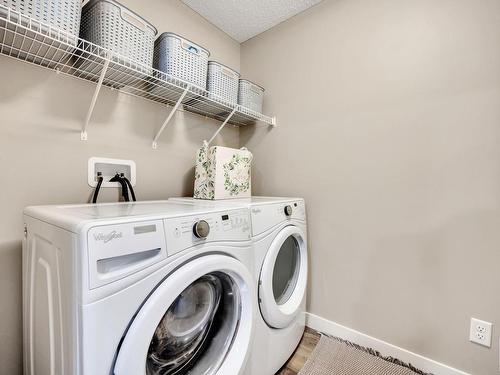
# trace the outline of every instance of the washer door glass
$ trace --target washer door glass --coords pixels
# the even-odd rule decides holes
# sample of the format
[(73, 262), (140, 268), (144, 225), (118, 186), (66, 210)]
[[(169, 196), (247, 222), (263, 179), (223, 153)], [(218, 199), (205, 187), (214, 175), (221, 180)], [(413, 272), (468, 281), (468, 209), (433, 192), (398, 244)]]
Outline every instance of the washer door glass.
[(239, 319), (239, 302), (237, 298), (238, 294), (235, 284), (228, 275), (216, 272), (201, 277), (191, 284), (178, 296), (165, 313), (154, 333), (148, 351), (146, 363), (146, 374), (151, 375), (185, 374), (189, 371), (202, 375), (214, 374), (222, 363), (232, 343)]
[(273, 292), (275, 300), (278, 305), (282, 305), (288, 301), (294, 290), (296, 285), (300, 268), (300, 248), (298, 243), (294, 236), (290, 235), (283, 243), (277, 255), (273, 271)]

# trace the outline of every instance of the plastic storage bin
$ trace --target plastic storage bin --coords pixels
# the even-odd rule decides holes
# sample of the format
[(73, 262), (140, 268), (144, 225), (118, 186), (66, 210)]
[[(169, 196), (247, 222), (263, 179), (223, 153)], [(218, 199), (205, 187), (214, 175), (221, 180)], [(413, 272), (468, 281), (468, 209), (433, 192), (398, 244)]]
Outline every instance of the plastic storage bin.
[(202, 90), (206, 90), (209, 51), (202, 47), (176, 34), (167, 32), (160, 35), (155, 42), (154, 61), (154, 67), (162, 72), (175, 78), (179, 79), (184, 82), (175, 82), (181, 86), (185, 86), (185, 84), (191, 84)]
[[(53, 0), (49, 1), (31, 0), (0, 0), (0, 39), (6, 45), (11, 45), (12, 49), (4, 48), (4, 53), (10, 54), (47, 66), (57, 65), (53, 61), (62, 61), (65, 56), (73, 51), (77, 43), (81, 16), (81, 0)], [(25, 35), (29, 40), (36, 40), (28, 43), (25, 38), (19, 35), (15, 36), (13, 32), (5, 31), (7, 20), (16, 25), (26, 26), (29, 30), (18, 29), (17, 33)], [(10, 25), (7, 29), (11, 30), (15, 27)]]
[[(133, 83), (135, 78), (141, 78), (152, 73), (154, 42), (157, 31), (153, 25), (137, 14), (114, 0), (91, 0), (83, 7), (80, 34), (81, 38), (96, 44), (113, 53), (111, 60), (121, 65), (110, 64), (110, 74), (112, 81), (105, 79), (105, 83), (115, 86), (125, 85)], [(94, 71), (96, 63), (91, 60), (99, 60), (91, 55), (85, 57), (80, 68), (90, 71)], [(132, 68), (140, 73), (128, 71), (127, 68)]]
[(241, 108), (243, 112), (249, 112), (244, 110), (246, 108), (256, 112), (262, 113), (263, 102), (264, 92), (264, 88), (248, 80), (244, 79), (240, 79), (239, 82), (238, 103), (245, 108)]
[(222, 100), (231, 103), (237, 103), (238, 97), (238, 90), (240, 74), (234, 70), (222, 64), (215, 61), (208, 61), (208, 73), (207, 88), (210, 98), (218, 101)]

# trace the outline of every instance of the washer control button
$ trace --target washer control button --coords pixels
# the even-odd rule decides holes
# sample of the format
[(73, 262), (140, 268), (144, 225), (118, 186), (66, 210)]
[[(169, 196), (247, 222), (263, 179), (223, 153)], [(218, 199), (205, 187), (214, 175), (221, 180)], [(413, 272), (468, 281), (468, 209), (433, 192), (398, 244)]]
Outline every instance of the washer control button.
[(201, 221), (196, 222), (193, 227), (193, 231), (194, 235), (198, 238), (204, 239), (207, 238), (210, 232), (210, 227), (207, 221), (203, 220), (199, 220)]
[(287, 205), (286, 207), (285, 205), (284, 211), (285, 215), (289, 217), (290, 216), (292, 215), (292, 207), (291, 205)]

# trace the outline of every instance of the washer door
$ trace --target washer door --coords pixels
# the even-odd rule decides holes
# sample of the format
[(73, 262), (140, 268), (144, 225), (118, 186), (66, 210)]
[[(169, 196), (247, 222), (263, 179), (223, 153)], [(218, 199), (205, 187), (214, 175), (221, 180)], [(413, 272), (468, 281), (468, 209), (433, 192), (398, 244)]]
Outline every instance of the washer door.
[(251, 276), (242, 263), (230, 257), (221, 255), (209, 255), (191, 261), (166, 278), (154, 291), (145, 302), (133, 320), (123, 340), (117, 356), (114, 374), (119, 375), (167, 375), (192, 373), (202, 375), (238, 375), (246, 361), (249, 345), (253, 331), (253, 318), (252, 301), (254, 294)]
[(274, 328), (285, 328), (291, 323), (300, 311), (307, 283), (307, 246), (304, 233), (296, 226), (288, 226), (279, 232), (273, 241), (265, 257), (260, 274), (259, 287), (259, 302), (262, 315), (267, 324)]

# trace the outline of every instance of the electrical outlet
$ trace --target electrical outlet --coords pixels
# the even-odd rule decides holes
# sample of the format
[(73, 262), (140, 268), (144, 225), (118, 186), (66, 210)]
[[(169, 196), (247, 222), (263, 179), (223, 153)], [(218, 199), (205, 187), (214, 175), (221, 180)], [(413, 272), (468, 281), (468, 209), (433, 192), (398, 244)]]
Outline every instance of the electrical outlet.
[(471, 318), (470, 331), (470, 341), (487, 347), (491, 347), (492, 327), (492, 323), (473, 318)]

